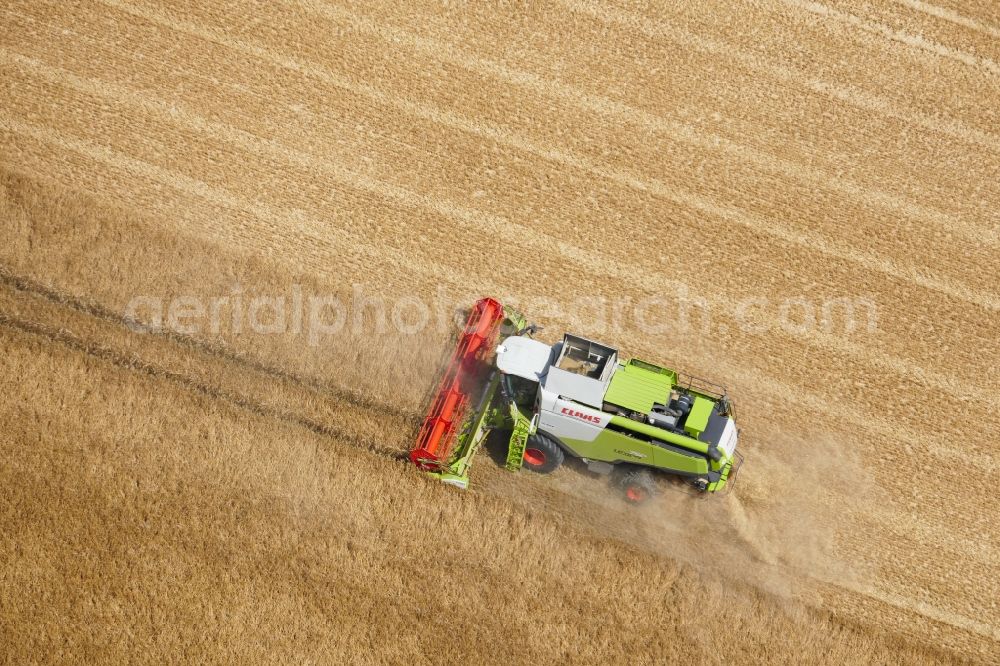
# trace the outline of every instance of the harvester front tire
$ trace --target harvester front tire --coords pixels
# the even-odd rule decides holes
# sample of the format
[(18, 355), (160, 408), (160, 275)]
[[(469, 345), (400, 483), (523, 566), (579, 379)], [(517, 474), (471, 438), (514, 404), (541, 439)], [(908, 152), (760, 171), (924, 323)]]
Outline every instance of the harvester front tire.
[(636, 505), (644, 504), (654, 497), (656, 493), (655, 479), (650, 471), (646, 469), (631, 469), (622, 474), (620, 478), (619, 485), (626, 501), (631, 504)]
[(545, 474), (555, 471), (564, 462), (564, 453), (558, 444), (551, 438), (541, 433), (537, 433), (529, 437), (522, 462), (523, 467), (535, 472)]

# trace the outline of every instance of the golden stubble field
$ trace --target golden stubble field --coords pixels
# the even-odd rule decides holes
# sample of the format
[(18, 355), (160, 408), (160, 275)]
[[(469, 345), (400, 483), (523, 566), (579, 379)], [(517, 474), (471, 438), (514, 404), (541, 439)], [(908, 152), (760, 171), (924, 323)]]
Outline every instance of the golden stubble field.
[[(459, 3), (15, 2), (0, 8), (0, 214), (0, 336), (3, 352), (0, 632), (11, 660), (436, 661), (489, 656), (536, 661), (993, 661), (1000, 652), (999, 532), (996, 526), (1000, 157), (1000, 18), (990, 3), (712, 2), (680, 7), (580, 0), (512, 7)], [(379, 329), (374, 305), (338, 335), (309, 346), (302, 332), (255, 336), (227, 322), (217, 330), (135, 333), (123, 316), (131, 299), (286, 294), (294, 287), (343, 299), (408, 297), (453, 305), (490, 293), (524, 305), (553, 338), (567, 327), (728, 385), (739, 406), (747, 464), (733, 495), (701, 501), (668, 493), (659, 506), (629, 512), (602, 484), (571, 468), (547, 478), (505, 474), (484, 454), (465, 495), (427, 482), (401, 462), (449, 336), (441, 322), (416, 335)], [(875, 327), (777, 325), (783, 300), (820, 304), (839, 297), (875, 304)], [(609, 319), (593, 298), (633, 311), (656, 296), (669, 323), (681, 302), (694, 305), (693, 326), (652, 330), (633, 315)]]

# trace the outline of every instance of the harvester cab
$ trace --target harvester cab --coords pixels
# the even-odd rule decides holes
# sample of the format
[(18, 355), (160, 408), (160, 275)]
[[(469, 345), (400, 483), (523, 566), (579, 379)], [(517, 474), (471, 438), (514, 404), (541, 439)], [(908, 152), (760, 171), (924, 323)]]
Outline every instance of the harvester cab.
[(467, 488), (472, 458), (495, 427), (511, 430), (505, 466), (513, 472), (524, 467), (543, 474), (556, 470), (568, 455), (580, 459), (594, 472), (612, 474), (628, 500), (639, 504), (655, 494), (655, 472), (686, 479), (698, 490), (717, 493), (730, 483), (742, 460), (736, 449), (738, 435), (732, 405), (723, 388), (641, 360), (621, 361), (615, 348), (570, 334), (553, 346), (534, 339), (524, 317), (489, 298), (476, 303), (450, 360), (410, 458), (415, 464), (446, 482)]

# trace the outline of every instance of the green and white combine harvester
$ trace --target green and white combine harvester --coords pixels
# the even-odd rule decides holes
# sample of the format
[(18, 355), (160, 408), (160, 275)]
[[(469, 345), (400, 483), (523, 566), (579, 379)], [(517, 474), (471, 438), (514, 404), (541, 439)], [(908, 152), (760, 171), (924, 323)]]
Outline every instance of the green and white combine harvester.
[(505, 466), (513, 472), (524, 467), (539, 473), (550, 473), (562, 464), (567, 454), (583, 461), (590, 471), (612, 475), (628, 501), (641, 504), (655, 494), (655, 472), (688, 480), (697, 490), (712, 493), (731, 485), (742, 458), (736, 451), (738, 435), (733, 409), (724, 389), (640, 360), (620, 361), (616, 349), (567, 333), (561, 342), (551, 346), (533, 338), (534, 330), (521, 314), (487, 297), (474, 306), (409, 457), (418, 467), (449, 483), (466, 489), (473, 458), (493, 429), (511, 430)]

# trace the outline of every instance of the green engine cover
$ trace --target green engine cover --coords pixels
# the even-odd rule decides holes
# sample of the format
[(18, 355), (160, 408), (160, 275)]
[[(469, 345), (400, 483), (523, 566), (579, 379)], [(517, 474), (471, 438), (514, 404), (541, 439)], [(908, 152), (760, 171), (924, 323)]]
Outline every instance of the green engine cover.
[(604, 398), (605, 402), (612, 404), (630, 411), (646, 414), (650, 412), (654, 404), (665, 404), (676, 381), (676, 374), (669, 370), (634, 359), (616, 370)]
[(697, 438), (706, 428), (715, 404), (713, 401), (701, 396), (696, 396), (691, 410), (685, 422), (684, 428), (692, 437)]

